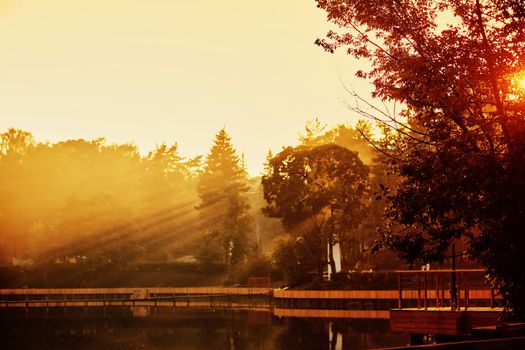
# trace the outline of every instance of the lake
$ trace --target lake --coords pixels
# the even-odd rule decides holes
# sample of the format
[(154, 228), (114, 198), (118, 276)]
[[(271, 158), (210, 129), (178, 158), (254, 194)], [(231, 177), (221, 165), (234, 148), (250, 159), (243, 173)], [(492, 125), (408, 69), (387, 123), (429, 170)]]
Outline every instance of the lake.
[(273, 349), (301, 349), (352, 350), (404, 345), (408, 343), (408, 335), (390, 333), (388, 320), (378, 319), (287, 318), (275, 316), (270, 309), (220, 309), (123, 307), (89, 308), (14, 309), (1, 311), (0, 328), (3, 349), (73, 349), (77, 350), (90, 349), (156, 349), (195, 350), (224, 349), (231, 350), (254, 349), (268, 350)]

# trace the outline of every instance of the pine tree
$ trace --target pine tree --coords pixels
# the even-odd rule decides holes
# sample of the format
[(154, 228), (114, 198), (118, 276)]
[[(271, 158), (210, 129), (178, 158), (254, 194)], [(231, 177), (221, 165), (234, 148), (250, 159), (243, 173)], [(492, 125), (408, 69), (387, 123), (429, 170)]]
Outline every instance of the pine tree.
[(224, 249), (224, 261), (230, 265), (239, 261), (244, 257), (248, 243), (248, 236), (252, 228), (252, 220), (249, 214), (250, 205), (246, 194), (248, 190), (246, 172), (232, 145), (231, 140), (226, 130), (222, 128), (215, 137), (214, 143), (208, 155), (202, 172), (199, 178), (197, 189), (201, 202), (198, 208), (201, 212), (204, 229), (208, 231), (216, 231), (220, 232), (219, 238)]
[(265, 159), (263, 171), (262, 175), (269, 174), (270, 171), (272, 166), (271, 165), (271, 161), (274, 157), (274, 155), (271, 149), (269, 149)]
[(305, 128), (304, 134), (299, 136), (300, 142), (305, 146), (310, 147), (314, 147), (319, 146), (327, 142), (323, 141), (323, 136), (326, 132), (327, 125), (322, 123), (316, 118), (313, 120), (311, 120), (306, 123)]

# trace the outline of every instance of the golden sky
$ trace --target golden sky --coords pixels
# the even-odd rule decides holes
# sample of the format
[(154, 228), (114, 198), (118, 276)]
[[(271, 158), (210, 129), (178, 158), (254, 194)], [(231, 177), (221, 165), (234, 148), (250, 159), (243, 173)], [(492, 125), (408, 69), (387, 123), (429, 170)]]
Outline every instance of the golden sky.
[(64, 139), (105, 137), (112, 142), (133, 142), (146, 152), (161, 142), (178, 142), (183, 156), (206, 154), (216, 131), (225, 125), (237, 150), (245, 152), (250, 172), (255, 175), (261, 168), (268, 149), (278, 151), (282, 146), (294, 144), (306, 121), (316, 117), (330, 125), (355, 121), (356, 116), (345, 107), (343, 101), (349, 99), (339, 79), (368, 95), (367, 85), (352, 76), (358, 65), (345, 54), (329, 55), (313, 44), (315, 39), (324, 35), (329, 27), (322, 10), (317, 9), (314, 0), (43, 0), (0, 0), (0, 131), (13, 127), (31, 131), (38, 140), (54, 141)]

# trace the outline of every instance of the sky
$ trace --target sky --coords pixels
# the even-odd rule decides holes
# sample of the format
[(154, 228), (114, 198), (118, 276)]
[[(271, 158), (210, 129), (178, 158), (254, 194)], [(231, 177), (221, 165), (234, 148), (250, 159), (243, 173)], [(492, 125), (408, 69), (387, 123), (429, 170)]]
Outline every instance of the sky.
[(145, 154), (161, 142), (178, 143), (181, 155), (188, 157), (207, 153), (218, 130), (226, 127), (238, 152), (244, 152), (249, 172), (254, 175), (260, 171), (268, 150), (278, 152), (282, 146), (294, 145), (306, 122), (315, 118), (331, 126), (344, 123), (354, 124), (358, 117), (346, 107), (349, 97), (342, 83), (367, 97), (371, 86), (353, 76), (361, 64), (342, 52), (330, 55), (314, 44), (315, 39), (323, 37), (330, 28), (324, 11), (317, 8), (314, 0), (191, 0), (0, 0), (0, 133), (12, 126), (32, 132), (37, 140), (54, 142), (67, 139), (104, 137), (111, 142), (132, 142)]

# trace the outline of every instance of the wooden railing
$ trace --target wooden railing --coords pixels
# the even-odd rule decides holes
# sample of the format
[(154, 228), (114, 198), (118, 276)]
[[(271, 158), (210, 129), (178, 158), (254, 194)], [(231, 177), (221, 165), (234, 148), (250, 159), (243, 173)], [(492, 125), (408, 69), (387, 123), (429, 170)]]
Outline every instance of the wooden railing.
[(97, 295), (110, 294), (133, 294), (139, 291), (148, 294), (240, 294), (244, 295), (255, 294), (269, 294), (273, 290), (270, 288), (266, 288), (226, 287), (131, 287), (129, 288), (27, 288), (5, 289), (0, 289), (0, 299), (5, 295), (60, 295), (83, 294)]
[(271, 288), (233, 288), (211, 287), (173, 288), (154, 287), (156, 288), (84, 288), (42, 289), (25, 288), (21, 289), (0, 289), (0, 308), (28, 307), (46, 307), (109, 306), (172, 306), (191, 305), (196, 306), (203, 305), (214, 306), (219, 305), (256, 304), (263, 302), (269, 305), (271, 301)]
[(448, 307), (452, 310), (469, 309), (471, 299), (489, 299), (491, 309), (497, 305), (495, 301), (497, 293), (492, 287), (487, 285), (485, 278), (485, 271), (480, 269), (463, 269), (451, 270), (444, 269), (440, 270), (400, 270), (395, 272), (398, 274), (398, 309), (402, 309), (406, 286), (410, 284), (410, 290), (417, 290), (417, 309), (426, 309), (431, 306), (441, 308)]

